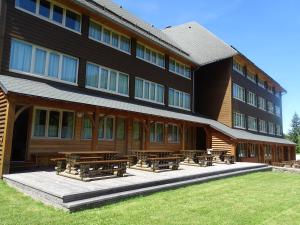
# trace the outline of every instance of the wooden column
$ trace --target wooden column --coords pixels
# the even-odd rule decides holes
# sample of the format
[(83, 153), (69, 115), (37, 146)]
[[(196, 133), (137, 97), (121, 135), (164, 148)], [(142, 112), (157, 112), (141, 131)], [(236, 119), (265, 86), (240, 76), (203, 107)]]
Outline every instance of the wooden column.
[(126, 129), (127, 131), (125, 136), (126, 138), (126, 143), (127, 153), (125, 154), (131, 154), (132, 149), (133, 135), (132, 128), (133, 130), (133, 119), (131, 118), (127, 118), (126, 123)]
[(98, 113), (92, 113), (94, 114), (88, 117), (91, 119), (92, 123), (92, 136), (91, 151), (95, 151), (97, 150), (98, 140), (98, 133), (99, 121), (99, 117)]
[(212, 138), (211, 131), (209, 127), (204, 127), (204, 128), (206, 135), (206, 149), (211, 149), (212, 147)]
[(8, 101), (7, 105), (6, 114), (5, 129), (3, 137), (3, 162), (2, 169), (0, 166), (0, 176), (2, 177), (3, 174), (9, 174), (11, 156), (12, 146), (13, 133), (15, 117), (15, 106), (13, 102)]
[(231, 149), (231, 154), (234, 155), (234, 160), (237, 161), (237, 143), (235, 142), (233, 142)]
[(186, 125), (183, 123), (181, 127), (181, 146), (182, 144), (181, 149), (184, 150), (185, 150), (186, 146), (185, 147), (186, 143), (185, 134)]
[(148, 150), (150, 145), (150, 121), (148, 120), (146, 120), (145, 123), (143, 123), (144, 130), (143, 135), (144, 135), (143, 140), (144, 150)]

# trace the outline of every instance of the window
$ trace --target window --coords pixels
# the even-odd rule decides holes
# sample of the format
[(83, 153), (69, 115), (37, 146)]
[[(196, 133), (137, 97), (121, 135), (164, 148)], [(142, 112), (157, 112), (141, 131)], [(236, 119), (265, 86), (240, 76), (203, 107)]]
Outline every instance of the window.
[(268, 84), (268, 92), (272, 94), (275, 93), (273, 91), (273, 87), (272, 86)]
[(275, 114), (279, 117), (281, 117), (281, 108), (280, 107), (275, 105)]
[(12, 39), (11, 53), (10, 64), (10, 70), (14, 72), (23, 73), (27, 74), (41, 77), (45, 78), (58, 80), (70, 83), (77, 83), (78, 65), (78, 59), (61, 53), (56, 52), (18, 40)]
[(256, 157), (258, 150), (259, 145), (255, 144), (248, 144), (248, 145), (250, 156), (251, 157), (253, 158)]
[(140, 139), (141, 141), (141, 136), (142, 132), (141, 129), (142, 129), (141, 122), (137, 121), (133, 121), (133, 140), (139, 141)]
[(268, 123), (269, 133), (269, 134), (273, 134), (274, 136), (275, 132), (275, 128), (274, 123), (270, 122)]
[(277, 124), (276, 127), (276, 134), (277, 136), (281, 136), (282, 135), (281, 126)]
[(152, 122), (150, 126), (150, 142), (153, 142), (162, 143), (164, 138), (164, 124), (162, 123)]
[(248, 130), (257, 131), (257, 119), (253, 117), (249, 116), (248, 117)]
[(272, 150), (271, 145), (268, 145), (264, 146), (265, 159), (266, 158), (271, 159), (272, 157)]
[(267, 102), (268, 106), (268, 111), (269, 113), (274, 114), (274, 104), (270, 101)]
[(118, 118), (117, 121), (117, 139), (120, 140), (125, 140), (125, 119), (123, 118)]
[(74, 127), (74, 112), (63, 111), (57, 110), (39, 109), (35, 109), (34, 114), (33, 137), (51, 138), (73, 139)]
[(263, 133), (267, 133), (267, 125), (266, 121), (262, 120), (259, 120), (259, 132)]
[(240, 74), (244, 76), (245, 74), (244, 70), (242, 65), (237, 62), (238, 61), (233, 60), (233, 70), (234, 70)]
[(279, 91), (275, 91), (275, 96), (279, 98), (280, 98), (281, 94)]
[(234, 98), (239, 100), (245, 102), (245, 89), (242, 87), (234, 83), (233, 86), (233, 96)]
[(121, 95), (128, 96), (129, 88), (129, 79), (128, 75), (120, 72), (103, 67), (102, 66), (87, 62), (86, 73), (86, 87), (95, 89), (107, 92)]
[(170, 58), (169, 63), (169, 71), (179, 75), (190, 79), (191, 77), (191, 67), (182, 63), (179, 62), (174, 59)]
[(258, 86), (259, 86), (265, 89), (266, 88), (265, 85), (265, 81), (259, 78), (258, 79)]
[(168, 142), (171, 143), (179, 143), (179, 130), (177, 125), (175, 125), (169, 124), (168, 127)]
[(83, 118), (82, 138), (85, 139), (92, 139), (92, 123), (90, 119), (86, 114)]
[(104, 28), (104, 26), (92, 21), (90, 21), (89, 30), (89, 38), (96, 41), (100, 42), (122, 51), (130, 54), (131, 48), (131, 43), (130, 38), (124, 36), (108, 28)]
[(241, 158), (243, 157), (247, 157), (247, 144), (243, 143), (239, 143), (237, 147), (238, 152), (238, 156)]
[(247, 78), (254, 83), (256, 83), (256, 78), (255, 74), (254, 74), (249, 71), (247, 73)]
[(165, 68), (165, 57), (163, 54), (151, 49), (146, 46), (141, 44), (142, 43), (137, 43), (137, 50), (136, 57), (140, 59), (144, 60), (152, 64), (156, 65), (160, 67)]
[(170, 88), (169, 91), (169, 106), (186, 110), (191, 110), (191, 99), (190, 94)]
[(248, 91), (247, 96), (247, 100), (248, 104), (256, 107), (257, 105), (257, 103), (256, 94), (252, 93), (253, 92)]
[(75, 12), (65, 8), (59, 6), (55, 4), (50, 1), (44, 0), (16, 0), (16, 8), (20, 9), (36, 16), (40, 18), (64, 27), (71, 30), (76, 32), (80, 32), (81, 28), (81, 15)]
[(135, 78), (135, 98), (151, 102), (162, 104), (164, 103), (164, 86), (163, 86), (159, 84), (155, 83), (145, 80), (139, 78)]
[(101, 140), (113, 140), (114, 138), (114, 118), (112, 117), (106, 117), (100, 116), (99, 120), (98, 135), (98, 139)]
[(234, 127), (236, 128), (240, 128), (244, 129), (246, 128), (245, 119), (245, 115), (237, 112), (234, 112)]
[(266, 111), (266, 99), (262, 98), (263, 97), (258, 97), (258, 108), (262, 110)]

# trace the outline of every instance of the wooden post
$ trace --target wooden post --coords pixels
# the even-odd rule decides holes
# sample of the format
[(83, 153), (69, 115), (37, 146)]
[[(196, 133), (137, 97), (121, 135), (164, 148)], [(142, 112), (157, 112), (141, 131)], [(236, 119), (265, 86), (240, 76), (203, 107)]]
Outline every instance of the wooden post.
[(125, 134), (126, 132), (125, 138), (126, 136), (126, 154), (131, 154), (132, 149), (133, 135), (133, 119), (131, 118), (127, 118), (126, 123), (126, 130)]
[(90, 118), (92, 121), (92, 138), (91, 149), (92, 151), (96, 151), (97, 150), (98, 140), (98, 132), (99, 122), (99, 118), (98, 113), (94, 113)]
[(204, 128), (206, 135), (206, 149), (211, 149), (212, 147), (212, 137), (211, 132), (209, 127), (204, 127)]
[(144, 134), (143, 143), (144, 141), (144, 149), (147, 150), (149, 149), (150, 141), (150, 122), (151, 121), (147, 120), (146, 121), (144, 124), (145, 132), (143, 132)]
[(13, 102), (8, 101), (7, 105), (6, 114), (5, 129), (3, 137), (3, 162), (2, 169), (0, 166), (0, 176), (2, 177), (3, 174), (9, 174), (11, 156), (12, 146), (13, 133), (15, 117), (15, 106)]
[(185, 138), (185, 131), (186, 127), (184, 122), (181, 127), (181, 135), (182, 139), (181, 137), (182, 150), (185, 150), (186, 139)]

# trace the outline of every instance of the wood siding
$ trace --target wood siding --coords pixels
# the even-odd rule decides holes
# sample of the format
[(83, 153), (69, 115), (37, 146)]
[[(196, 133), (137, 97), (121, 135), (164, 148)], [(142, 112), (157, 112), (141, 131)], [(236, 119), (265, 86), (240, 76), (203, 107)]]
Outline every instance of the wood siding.
[(1, 90), (0, 92), (0, 177), (2, 176), (3, 172), (4, 158), (5, 142), (4, 138), (5, 139), (7, 114), (8, 102), (5, 95)]
[(227, 137), (218, 132), (212, 132), (212, 149), (221, 150), (227, 150), (229, 154), (233, 154), (233, 142)]

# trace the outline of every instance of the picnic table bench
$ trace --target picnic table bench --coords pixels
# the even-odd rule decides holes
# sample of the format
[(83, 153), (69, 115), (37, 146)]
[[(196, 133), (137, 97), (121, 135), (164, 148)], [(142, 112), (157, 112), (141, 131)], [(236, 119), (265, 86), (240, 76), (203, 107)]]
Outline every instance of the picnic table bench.
[(204, 154), (206, 155), (197, 156), (197, 160), (199, 165), (202, 166), (211, 166), (213, 165), (212, 161), (213, 163), (213, 157), (212, 155)]
[(234, 164), (234, 156), (229, 154), (225, 154), (224, 157), (224, 162), (227, 164)]
[(170, 157), (159, 157), (149, 158), (147, 159), (150, 167), (151, 167), (153, 172), (158, 171), (156, 170), (167, 169), (178, 170), (180, 161), (182, 159), (179, 157), (174, 156)]

